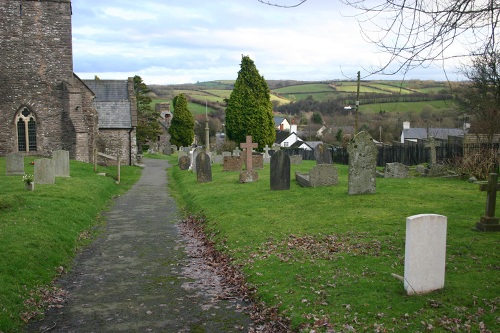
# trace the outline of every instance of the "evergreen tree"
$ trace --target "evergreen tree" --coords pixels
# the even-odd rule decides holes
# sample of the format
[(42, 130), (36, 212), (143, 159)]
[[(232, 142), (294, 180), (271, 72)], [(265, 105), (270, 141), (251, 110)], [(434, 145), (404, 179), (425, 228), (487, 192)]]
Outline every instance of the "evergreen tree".
[(138, 120), (136, 138), (140, 151), (142, 146), (142, 145), (149, 141), (156, 142), (159, 135), (162, 133), (161, 126), (158, 121), (161, 116), (161, 113), (155, 111), (151, 106), (152, 99), (147, 95), (150, 91), (147, 86), (143, 81), (141, 77), (136, 75), (133, 79), (135, 95), (137, 104), (137, 112)]
[(267, 83), (259, 73), (253, 61), (247, 56), (243, 56), (240, 70), (233, 90), (227, 103), (225, 122), (227, 137), (237, 143), (245, 142), (245, 137), (251, 134), (253, 142), (257, 142), (261, 151), (266, 144), (270, 146), (274, 143), (276, 134), (274, 126), (272, 104), (270, 98), (270, 92)]
[(187, 99), (184, 94), (180, 94), (174, 97), (173, 102), (174, 111), (173, 116), (169, 130), (171, 136), (170, 140), (172, 144), (179, 146), (188, 146), (193, 143), (194, 135), (194, 118), (188, 108), (188, 103)]

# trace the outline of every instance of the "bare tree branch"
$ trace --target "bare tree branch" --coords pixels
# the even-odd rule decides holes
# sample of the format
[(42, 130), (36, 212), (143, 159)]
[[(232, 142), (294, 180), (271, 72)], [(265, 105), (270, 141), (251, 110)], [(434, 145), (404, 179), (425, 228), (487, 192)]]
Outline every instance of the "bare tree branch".
[(298, 3), (291, 5), (283, 5), (275, 3), (272, 3), (268, 1), (258, 0), (260, 2), (267, 5), (284, 8), (292, 8), (297, 7), (301, 5), (307, 1), (308, 0), (298, 0)]

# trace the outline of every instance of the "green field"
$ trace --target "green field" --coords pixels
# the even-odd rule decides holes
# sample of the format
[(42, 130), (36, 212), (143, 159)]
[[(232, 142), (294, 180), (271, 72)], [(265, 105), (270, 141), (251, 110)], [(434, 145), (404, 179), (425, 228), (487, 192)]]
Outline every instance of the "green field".
[[(206, 231), (216, 242), (218, 249), (231, 256), (244, 275), (249, 288), (254, 291), (254, 300), (278, 311), (275, 318), (280, 317), (291, 325), (293, 331), (313, 332), (364, 332), (496, 332), (500, 327), (500, 275), (498, 271), (500, 255), (500, 239), (498, 233), (482, 233), (474, 230), (474, 225), (484, 211), (485, 194), (478, 191), (478, 185), (455, 179), (433, 178), (377, 179), (377, 193), (372, 195), (347, 196), (347, 167), (339, 165), (339, 186), (318, 188), (301, 188), (292, 180), (290, 191), (270, 191), (269, 166), (259, 171), (259, 181), (252, 183), (238, 184), (238, 173), (222, 172), (222, 166), (214, 166), (212, 170), (213, 182), (198, 184), (193, 173), (181, 170), (176, 166), (169, 169), (170, 185), (177, 199), (189, 213), (203, 215)], [(406, 296), (401, 282), (392, 277), (391, 273), (404, 275), (405, 217), (423, 213), (441, 214), (448, 217), (446, 276), (445, 288), (425, 295)], [(303, 165), (292, 165), (292, 172), (309, 170), (315, 163), (304, 161)]]

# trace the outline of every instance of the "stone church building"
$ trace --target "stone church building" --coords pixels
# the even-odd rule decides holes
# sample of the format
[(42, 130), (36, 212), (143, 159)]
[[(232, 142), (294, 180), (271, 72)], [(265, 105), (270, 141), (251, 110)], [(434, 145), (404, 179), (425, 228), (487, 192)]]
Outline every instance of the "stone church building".
[[(21, 152), (27, 155), (50, 156), (54, 150), (68, 150), (72, 159), (92, 163), (94, 147), (103, 152), (110, 149), (109, 145), (126, 145), (126, 147), (115, 147), (115, 150), (121, 150), (124, 163), (132, 164), (136, 157), (135, 129), (137, 118), (134, 97), (129, 97), (128, 115), (129, 121), (126, 125), (122, 122), (117, 125), (105, 120), (106, 115), (101, 116), (96, 106), (99, 96), (73, 72), (72, 39), (71, 20), (72, 12), (70, 0), (0, 0), (0, 156), (15, 152)], [(117, 140), (108, 132), (114, 130), (127, 133), (126, 139)], [(101, 137), (99, 125), (106, 122), (106, 134)], [(115, 118), (111, 109), (111, 121)], [(134, 95), (127, 90), (128, 97)]]

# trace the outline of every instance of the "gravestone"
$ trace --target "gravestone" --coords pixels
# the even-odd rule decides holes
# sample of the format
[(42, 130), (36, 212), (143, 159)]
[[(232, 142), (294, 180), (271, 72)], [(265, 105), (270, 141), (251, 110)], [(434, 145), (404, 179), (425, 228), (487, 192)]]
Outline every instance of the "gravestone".
[(191, 164), (189, 156), (185, 155), (183, 155), (178, 159), (178, 163), (180, 170), (189, 170), (189, 168)]
[(206, 151), (202, 148), (198, 147), (191, 151), (192, 153), (192, 157), (191, 162), (192, 160), (191, 170), (194, 172), (196, 172), (196, 159), (199, 153), (204, 152)]
[(243, 160), (241, 156), (225, 156), (223, 160), (223, 171), (236, 171), (240, 172), (242, 170)]
[(500, 185), (498, 182), (498, 174), (494, 173), (489, 174), (488, 182), (480, 184), (480, 191), (486, 191), (487, 193), (485, 213), (476, 224), (476, 228), (482, 231), (500, 231), (500, 227), (499, 218), (495, 216), (496, 199), (497, 193), (500, 189)]
[(241, 151), (237, 146), (234, 151), (233, 149), (233, 156), (240, 156), (241, 152)]
[(258, 153), (252, 155), (252, 168), (255, 169), (263, 169), (263, 158), (262, 154), (258, 154)]
[(290, 159), (288, 155), (283, 151), (279, 151), (272, 156), (270, 160), (270, 186), (271, 190), (290, 190)]
[(302, 164), (303, 159), (302, 156), (303, 155), (292, 155), (291, 157), (290, 155), (290, 160), (291, 164), (296, 164), (294, 165)]
[(223, 164), (223, 156), (218, 154), (213, 157), (213, 164)]
[(425, 145), (426, 148), (430, 148), (430, 164), (433, 165), (437, 163), (437, 159), (436, 148), (437, 144), (434, 138), (435, 137), (429, 137), (428, 141)]
[(197, 155), (196, 160), (197, 158), (196, 165), (197, 181), (200, 183), (211, 182), (212, 180), (211, 163), (210, 156), (205, 152), (201, 152)]
[(6, 175), (23, 175), (24, 173), (24, 155), (21, 153), (11, 153), (6, 155)]
[(338, 184), (338, 172), (336, 168), (331, 164), (318, 164), (311, 169), (308, 174), (296, 172), (295, 174), (296, 180), (298, 184), (304, 187), (314, 187), (329, 186), (333, 186)]
[(240, 173), (239, 182), (244, 183), (253, 182), (258, 180), (258, 176), (257, 172), (253, 171), (252, 166), (252, 149), (258, 147), (258, 144), (252, 142), (252, 136), (246, 136), (246, 142), (239, 144), (241, 148), (246, 150), (245, 154), (246, 156), (246, 170)]
[(177, 145), (171, 145), (171, 147), (172, 153), (176, 153), (178, 150), (178, 149)]
[(223, 151), (222, 154), (223, 157), (230, 156), (232, 156), (232, 153), (227, 151)]
[(178, 153), (178, 161), (179, 161), (181, 157), (186, 156), (188, 156), (188, 153), (182, 150), (181, 149)]
[(61, 150), (57, 150), (53, 152), (52, 158), (54, 165), (54, 172), (56, 177), (70, 177), (70, 170), (69, 151)]
[(264, 149), (263, 162), (265, 164), (269, 164), (270, 162), (271, 157), (269, 153), (270, 148), (269, 148), (267, 144)]
[(317, 164), (333, 164), (332, 154), (330, 150), (323, 143), (319, 143), (314, 149), (314, 154), (316, 161)]
[(445, 277), (446, 244), (447, 222), (447, 217), (435, 214), (421, 214), (408, 217), (406, 221), (405, 265), (404, 266), (404, 288), (408, 295), (427, 293), (444, 287)]
[(366, 132), (362, 131), (357, 134), (349, 144), (347, 149), (349, 156), (348, 189), (348, 195), (365, 194), (371, 194), (376, 192), (376, 168), (377, 148), (371, 136)]
[(409, 170), (408, 166), (398, 162), (394, 162), (396, 163), (387, 163), (384, 172), (384, 178), (408, 178), (408, 170)]
[(55, 180), (54, 163), (51, 159), (44, 158), (35, 160), (34, 169), (34, 182), (37, 184), (55, 184)]
[(172, 146), (169, 139), (165, 143), (164, 150), (163, 154), (170, 156), (172, 153)]

